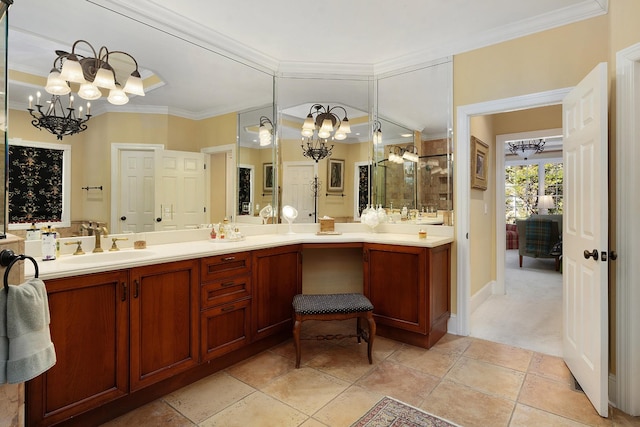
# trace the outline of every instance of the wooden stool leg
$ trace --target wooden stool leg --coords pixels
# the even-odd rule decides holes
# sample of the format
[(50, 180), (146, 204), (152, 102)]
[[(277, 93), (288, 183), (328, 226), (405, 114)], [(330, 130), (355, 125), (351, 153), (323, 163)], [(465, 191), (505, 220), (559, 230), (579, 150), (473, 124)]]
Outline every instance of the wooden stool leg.
[(368, 312), (367, 317), (369, 329), (368, 338), (367, 343), (368, 341), (368, 350), (367, 348), (368, 354), (369, 364), (372, 364), (373, 360), (372, 359), (372, 352), (373, 342), (375, 338), (376, 334), (376, 325), (373, 316), (372, 312)]
[(300, 332), (301, 324), (302, 322), (296, 317), (294, 324), (293, 331), (294, 344), (296, 353), (296, 363), (295, 367), (299, 369), (301, 356), (300, 339)]
[(363, 335), (363, 332), (361, 322), (361, 317), (359, 316), (355, 319), (357, 319), (356, 328), (357, 341), (359, 345), (361, 343), (361, 339)]

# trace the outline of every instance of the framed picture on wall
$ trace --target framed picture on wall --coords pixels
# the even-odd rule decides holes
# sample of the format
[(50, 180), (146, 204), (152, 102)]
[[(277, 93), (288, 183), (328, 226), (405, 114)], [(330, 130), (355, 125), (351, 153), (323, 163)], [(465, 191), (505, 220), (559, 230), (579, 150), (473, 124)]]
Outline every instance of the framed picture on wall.
[(471, 136), (471, 187), (475, 189), (485, 190), (487, 189), (489, 153), (489, 147), (487, 144), (473, 136)]
[(263, 190), (265, 193), (269, 192), (269, 193), (273, 191), (273, 164), (271, 163), (264, 163), (263, 166)]
[(339, 192), (344, 191), (344, 185), (345, 161), (338, 159), (331, 159), (331, 157), (328, 161), (328, 167), (327, 165), (328, 175), (327, 179), (328, 185), (328, 191)]

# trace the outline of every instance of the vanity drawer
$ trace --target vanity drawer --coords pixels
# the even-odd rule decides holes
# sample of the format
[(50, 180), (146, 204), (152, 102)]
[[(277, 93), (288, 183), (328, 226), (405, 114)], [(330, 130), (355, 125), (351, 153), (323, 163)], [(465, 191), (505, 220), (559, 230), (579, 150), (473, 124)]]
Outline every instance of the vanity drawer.
[(250, 252), (240, 252), (236, 253), (209, 257), (201, 259), (201, 283), (207, 282), (225, 277), (247, 274), (249, 274), (251, 270), (251, 256)]
[(251, 296), (251, 274), (226, 278), (201, 285), (201, 309), (204, 310), (208, 308), (233, 301)]

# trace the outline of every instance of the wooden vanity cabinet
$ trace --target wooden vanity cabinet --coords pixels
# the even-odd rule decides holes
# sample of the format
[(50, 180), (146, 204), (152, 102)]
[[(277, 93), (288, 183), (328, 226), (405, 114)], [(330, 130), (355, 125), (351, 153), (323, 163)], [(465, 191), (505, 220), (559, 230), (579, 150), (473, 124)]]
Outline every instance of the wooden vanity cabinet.
[(129, 390), (129, 318), (128, 275), (126, 270), (59, 279), (50, 279), (46, 281), (51, 320), (50, 329), (56, 352), (57, 362), (50, 370), (26, 383), (26, 426), (52, 425), (114, 400), (127, 394)]
[(252, 295), (251, 276), (251, 255), (249, 251), (241, 253), (203, 258), (200, 262), (201, 279), (200, 292), (200, 352), (202, 361), (207, 361), (244, 346), (250, 342), (251, 336), (251, 299)]
[(130, 390), (134, 391), (175, 375), (188, 369), (199, 363), (198, 333), (199, 327), (198, 319), (199, 311), (199, 260), (188, 260), (163, 264), (132, 268), (130, 272)]
[(418, 346), (429, 348), (446, 333), (448, 320), (450, 316), (450, 244), (431, 248), (377, 244), (367, 244), (363, 247), (364, 271), (364, 292), (374, 306), (374, 316), (377, 326), (377, 334)]
[(292, 330), (292, 301), (294, 296), (302, 290), (302, 248), (300, 244), (253, 251), (252, 274), (254, 285), (252, 303), (252, 312), (253, 324), (252, 328), (253, 340), (260, 339), (280, 332)]

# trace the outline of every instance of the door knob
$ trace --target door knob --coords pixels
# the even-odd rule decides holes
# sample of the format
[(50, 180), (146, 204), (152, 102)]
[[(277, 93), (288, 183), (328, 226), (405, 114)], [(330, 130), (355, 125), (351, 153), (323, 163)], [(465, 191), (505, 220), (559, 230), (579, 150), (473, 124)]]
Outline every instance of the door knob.
[(121, 216), (120, 219), (122, 221), (126, 221), (127, 217), (125, 216)]
[(610, 251), (609, 255), (609, 259), (612, 260), (616, 260), (618, 256), (616, 252), (617, 251)]
[(161, 216), (160, 218), (159, 216), (157, 219), (156, 217), (156, 222), (161, 222), (162, 220)]
[(595, 249), (594, 250), (590, 252), (589, 250), (584, 250), (584, 255), (585, 259), (588, 259), (592, 257), (593, 259), (597, 261), (598, 259), (598, 251), (599, 250)]

